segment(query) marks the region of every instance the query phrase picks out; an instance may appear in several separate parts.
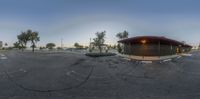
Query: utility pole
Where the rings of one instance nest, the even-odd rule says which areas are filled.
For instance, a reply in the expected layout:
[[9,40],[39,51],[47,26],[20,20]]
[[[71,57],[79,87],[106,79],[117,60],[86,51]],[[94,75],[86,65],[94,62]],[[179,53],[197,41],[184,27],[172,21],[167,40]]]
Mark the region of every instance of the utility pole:
[[63,48],[63,39],[61,37],[61,48]]
[[91,49],[91,37],[90,40],[89,49]]

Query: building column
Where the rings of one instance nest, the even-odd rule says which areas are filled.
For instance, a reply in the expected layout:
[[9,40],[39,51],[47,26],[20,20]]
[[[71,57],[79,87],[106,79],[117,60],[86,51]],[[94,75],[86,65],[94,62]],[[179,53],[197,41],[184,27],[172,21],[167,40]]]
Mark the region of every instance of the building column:
[[172,51],[173,47],[172,49],[172,44],[170,42],[170,53],[172,56],[173,53]]
[[159,40],[158,44],[159,54],[159,58],[161,56],[160,53],[161,55],[160,50],[160,40]]

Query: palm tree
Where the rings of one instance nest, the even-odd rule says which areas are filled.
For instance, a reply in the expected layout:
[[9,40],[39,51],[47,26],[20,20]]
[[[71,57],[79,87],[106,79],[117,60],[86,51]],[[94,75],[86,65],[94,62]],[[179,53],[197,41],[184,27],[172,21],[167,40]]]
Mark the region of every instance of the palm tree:
[[96,38],[92,39],[94,40],[93,44],[95,45],[93,46],[97,46],[101,54],[102,52],[102,46],[104,45],[105,39],[104,41],[106,31],[102,31],[104,32],[98,32],[94,35],[96,35]]
[[40,37],[38,37],[39,32],[38,34],[38,32],[34,32],[31,30],[27,30],[27,35],[29,35],[29,39],[30,39],[32,46],[31,44],[32,50],[33,53],[36,46],[36,44],[39,40],[40,42]]

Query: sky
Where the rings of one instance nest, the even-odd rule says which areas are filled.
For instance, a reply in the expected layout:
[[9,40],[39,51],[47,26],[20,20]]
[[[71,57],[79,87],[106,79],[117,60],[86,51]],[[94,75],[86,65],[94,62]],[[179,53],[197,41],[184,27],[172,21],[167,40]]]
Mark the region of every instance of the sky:
[[26,31],[28,29],[39,32],[40,40],[37,44],[39,46],[44,46],[50,42],[56,43],[57,47],[61,45],[61,39],[63,39],[63,43],[65,47],[71,47],[76,42],[77,42],[83,45],[88,45],[90,41],[90,38],[94,38],[96,32],[106,31],[106,44],[116,44],[118,40],[115,35],[119,32],[123,32],[126,29],[129,33],[129,37],[148,35],[155,36],[163,36],[180,41],[184,41],[189,44],[194,45],[198,45],[200,42],[200,0],[0,0],[0,40],[7,43],[10,46],[17,41],[17,37],[22,31]]

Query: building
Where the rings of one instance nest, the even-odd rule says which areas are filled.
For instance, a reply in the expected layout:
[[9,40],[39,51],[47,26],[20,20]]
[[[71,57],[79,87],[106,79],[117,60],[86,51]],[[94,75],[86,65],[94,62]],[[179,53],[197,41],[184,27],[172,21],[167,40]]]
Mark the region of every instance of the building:
[[122,46],[123,51],[121,52],[124,54],[130,55],[143,56],[161,56],[172,55],[182,53],[189,52],[191,50],[192,46],[189,45],[184,43],[185,42],[181,42],[164,37],[154,36],[136,36],[138,37],[134,37],[125,39],[118,41]]
[[1,50],[3,46],[3,42],[1,41],[0,41],[0,48]]

